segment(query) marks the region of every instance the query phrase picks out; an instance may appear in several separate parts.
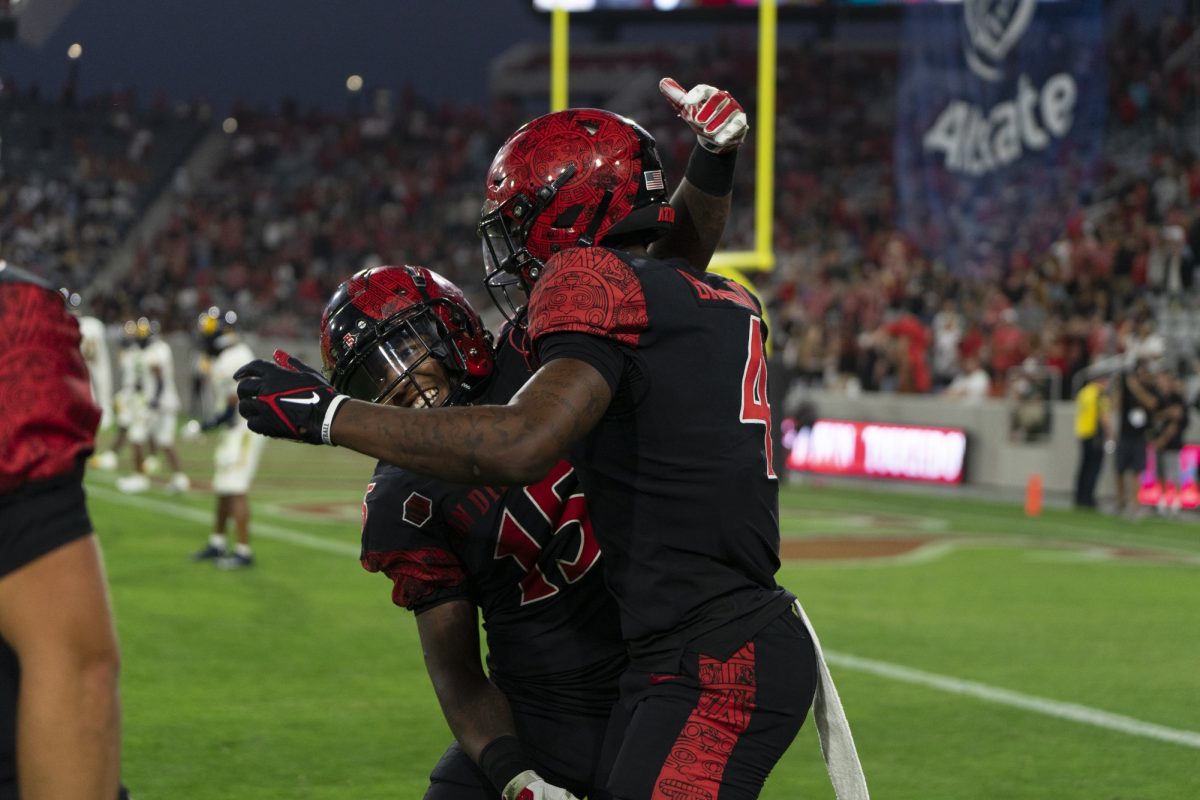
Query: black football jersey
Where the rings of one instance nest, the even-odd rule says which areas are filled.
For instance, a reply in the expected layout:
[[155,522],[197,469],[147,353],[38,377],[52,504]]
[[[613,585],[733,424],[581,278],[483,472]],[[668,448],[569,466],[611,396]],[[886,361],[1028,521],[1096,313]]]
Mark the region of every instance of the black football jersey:
[[587,361],[607,379],[615,394],[607,412],[572,453],[605,557],[606,578],[620,608],[622,628],[636,661],[655,669],[667,669],[685,647],[722,657],[735,650],[793,599],[774,580],[779,565],[778,482],[773,466],[762,313],[758,300],[736,282],[695,269],[682,260],[663,261],[595,247],[567,250],[551,258],[533,291],[529,306],[529,330],[541,363],[564,357]]
[[[495,682],[512,697],[536,698],[563,711],[606,714],[616,696],[616,680],[627,662],[614,602],[604,586],[598,546],[574,469],[563,460],[543,480],[526,487],[478,487],[429,479],[380,461],[365,494],[363,510],[362,563],[367,570],[384,573],[393,580],[392,602],[418,613],[448,600],[467,599],[481,609],[488,646],[487,664]],[[481,403],[505,403],[529,376],[518,330],[517,339],[502,335],[497,352],[497,373]]]

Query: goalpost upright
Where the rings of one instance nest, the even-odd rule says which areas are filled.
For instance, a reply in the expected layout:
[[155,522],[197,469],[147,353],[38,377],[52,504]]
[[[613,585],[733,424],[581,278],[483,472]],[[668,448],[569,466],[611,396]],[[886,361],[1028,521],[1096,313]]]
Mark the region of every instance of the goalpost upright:
[[[743,271],[765,271],[774,268],[773,233],[776,61],[777,0],[759,0],[758,15],[757,109],[751,125],[756,145],[754,224],[754,245],[752,250],[721,251],[715,254],[710,264],[711,269],[727,274],[742,283],[748,283]],[[569,13],[564,2],[555,5],[551,12],[551,84],[550,111],[558,111],[569,106]]]

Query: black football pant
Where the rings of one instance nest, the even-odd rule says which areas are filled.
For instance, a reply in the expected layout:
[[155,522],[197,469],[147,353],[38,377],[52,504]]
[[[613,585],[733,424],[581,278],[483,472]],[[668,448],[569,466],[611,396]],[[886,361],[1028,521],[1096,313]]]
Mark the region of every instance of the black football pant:
[[699,653],[686,653],[679,675],[650,673],[631,667],[622,680],[622,699],[614,715],[604,763],[612,763],[605,797],[618,800],[745,800],[757,798],[766,778],[800,730],[813,699],[817,678],[815,653],[809,632],[791,607],[750,639],[728,659],[721,660]]
[[1095,490],[1100,475],[1104,457],[1104,441],[1101,432],[1091,437],[1081,440],[1080,462],[1077,474],[1074,503],[1077,507],[1092,508],[1096,507]]

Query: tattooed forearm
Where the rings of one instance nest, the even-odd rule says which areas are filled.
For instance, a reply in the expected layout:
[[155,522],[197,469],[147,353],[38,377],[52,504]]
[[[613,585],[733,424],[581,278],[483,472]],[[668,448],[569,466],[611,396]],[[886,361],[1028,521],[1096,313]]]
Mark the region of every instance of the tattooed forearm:
[[698,269],[706,269],[721,240],[730,211],[732,193],[721,196],[710,195],[700,190],[684,179],[674,193],[671,203],[676,212],[675,222],[667,235],[650,246],[649,253],[654,257],[663,259],[681,257]]
[[339,412],[330,433],[334,443],[438,479],[487,485],[520,485],[538,480],[601,418],[611,398],[611,389],[595,369],[580,361],[560,359],[540,369],[507,406],[483,406],[419,410],[374,405],[355,401],[347,402]]

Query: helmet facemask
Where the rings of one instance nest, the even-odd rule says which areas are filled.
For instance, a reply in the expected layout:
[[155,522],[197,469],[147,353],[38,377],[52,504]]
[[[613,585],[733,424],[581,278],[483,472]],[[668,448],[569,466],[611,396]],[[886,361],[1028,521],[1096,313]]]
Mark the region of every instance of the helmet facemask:
[[[354,398],[374,403],[397,404],[413,407],[433,407],[456,403],[463,395],[468,373],[465,358],[447,327],[434,311],[435,301],[406,309],[371,326],[362,326],[342,360],[334,368],[330,377],[335,389]],[[421,369],[431,359],[441,366],[447,383],[445,390],[433,384],[427,368]]]
[[528,291],[539,275],[544,263],[527,249],[526,242],[533,224],[551,203],[561,187],[577,173],[575,164],[567,164],[554,180],[537,188],[532,199],[520,192],[481,217],[477,232],[482,241],[484,259],[488,274],[487,285],[492,286],[491,274],[503,272],[517,277],[523,288]]

